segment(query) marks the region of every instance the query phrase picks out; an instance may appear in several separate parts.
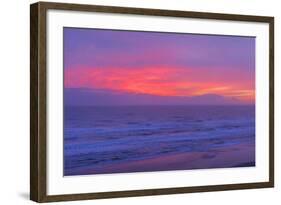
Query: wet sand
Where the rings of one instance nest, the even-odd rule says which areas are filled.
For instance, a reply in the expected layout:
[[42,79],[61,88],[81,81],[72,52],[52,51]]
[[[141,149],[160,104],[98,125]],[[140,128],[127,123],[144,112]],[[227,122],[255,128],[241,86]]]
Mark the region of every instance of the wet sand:
[[79,170],[79,175],[88,174],[94,174],[119,173],[138,172],[157,171],[161,171],[178,170],[179,165],[180,163],[181,170],[200,169],[217,168],[246,167],[255,166],[255,146],[248,144],[243,144],[241,145],[235,145],[224,148],[215,149],[207,152],[192,152],[186,153],[168,154],[163,156],[140,160],[134,161],[130,161],[97,167],[95,169]]

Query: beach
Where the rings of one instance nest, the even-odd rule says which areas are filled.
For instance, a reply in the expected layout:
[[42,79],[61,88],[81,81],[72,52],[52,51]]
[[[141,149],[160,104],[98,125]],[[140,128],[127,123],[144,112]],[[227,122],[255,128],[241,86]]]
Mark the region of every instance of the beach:
[[255,166],[255,125],[254,121],[255,117],[254,106],[166,106],[160,107],[151,106],[147,107],[107,107],[69,108],[68,115],[66,116],[64,146],[64,176],[79,175],[120,173],[182,170],[218,168],[245,167]]

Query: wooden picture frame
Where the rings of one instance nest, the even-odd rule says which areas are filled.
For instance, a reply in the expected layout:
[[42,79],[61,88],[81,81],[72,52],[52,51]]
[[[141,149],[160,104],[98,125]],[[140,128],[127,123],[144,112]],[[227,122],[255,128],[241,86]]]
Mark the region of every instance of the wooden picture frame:
[[[139,196],[186,193],[216,191],[259,188],[274,187],[274,17],[227,14],[182,11],[119,7],[88,5],[57,3],[39,2],[30,6],[30,199],[37,202],[46,202],[76,200],[97,199],[106,198]],[[169,17],[201,19],[263,23],[268,24],[269,30],[269,66],[269,125],[269,155],[269,163],[268,167],[269,179],[266,181],[262,181],[246,183],[225,184],[164,188],[133,190],[99,192],[50,195],[46,192],[48,184],[47,179],[47,139],[48,128],[47,123],[48,102],[47,81],[47,64],[48,60],[47,49],[47,11],[51,10],[92,12],[118,14],[123,14],[147,16]]]

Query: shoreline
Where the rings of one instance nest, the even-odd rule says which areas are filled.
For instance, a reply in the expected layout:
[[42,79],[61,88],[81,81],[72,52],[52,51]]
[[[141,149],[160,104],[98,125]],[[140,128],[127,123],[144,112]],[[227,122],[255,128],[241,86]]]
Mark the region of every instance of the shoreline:
[[247,167],[251,167],[255,166],[255,145],[249,144],[238,144],[240,145],[235,145],[224,148],[220,148],[208,151],[209,152],[198,152],[178,153],[152,157],[147,159],[123,162],[112,164],[104,165],[100,165],[94,168],[83,168],[83,170],[76,169],[68,172],[65,176],[85,175],[98,174],[105,174],[128,173],[145,172],[181,170],[211,169],[218,168],[228,168]]

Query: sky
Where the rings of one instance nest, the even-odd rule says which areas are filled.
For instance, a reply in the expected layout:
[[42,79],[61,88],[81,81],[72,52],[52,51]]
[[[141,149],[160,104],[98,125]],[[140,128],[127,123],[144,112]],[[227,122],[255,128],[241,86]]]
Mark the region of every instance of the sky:
[[[127,97],[123,94],[130,95],[144,95],[159,96],[165,101],[165,97],[174,98],[188,98],[202,96],[220,96],[226,99],[234,99],[246,104],[253,104],[255,101],[255,37],[211,35],[169,33],[92,29],[64,28],[64,87],[67,89],[75,89],[75,93],[80,89],[85,89],[95,91],[103,91],[109,94],[114,93],[122,93],[122,99]],[[207,102],[209,98],[204,98]]]

